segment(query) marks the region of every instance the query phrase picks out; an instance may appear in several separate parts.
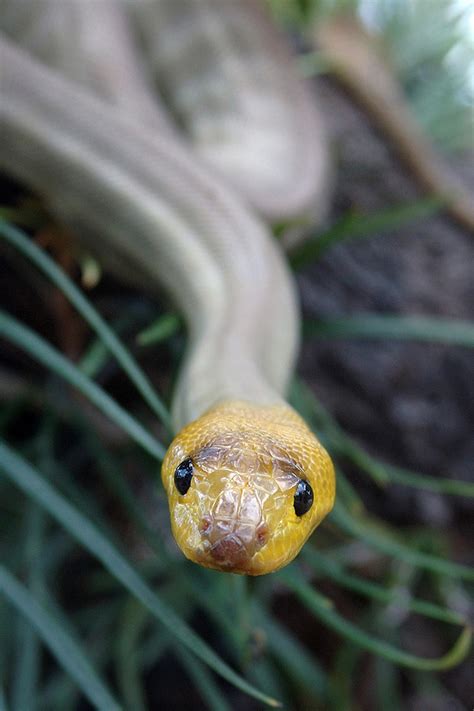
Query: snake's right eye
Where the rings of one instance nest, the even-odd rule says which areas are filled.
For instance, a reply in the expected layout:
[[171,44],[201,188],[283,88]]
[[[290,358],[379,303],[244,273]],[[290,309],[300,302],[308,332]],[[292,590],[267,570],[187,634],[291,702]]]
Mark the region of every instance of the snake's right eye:
[[300,517],[309,511],[313,503],[314,497],[312,488],[306,480],[301,479],[297,485],[294,497],[294,509],[297,516]]
[[189,489],[191,483],[193,472],[193,463],[190,457],[181,463],[176,469],[174,475],[174,479],[175,485],[178,491],[181,495],[185,495]]

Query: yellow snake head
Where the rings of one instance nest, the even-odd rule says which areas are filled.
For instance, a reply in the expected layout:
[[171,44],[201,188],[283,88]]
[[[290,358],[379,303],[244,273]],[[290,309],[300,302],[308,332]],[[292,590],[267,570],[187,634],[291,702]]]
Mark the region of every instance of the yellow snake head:
[[333,506],[335,491],[334,469],[330,457],[304,422],[288,405],[260,406],[238,400],[218,404],[182,430],[173,441],[163,462],[162,478],[168,496],[173,534],[184,554],[196,563],[223,571],[252,575],[269,573],[289,563],[297,554],[309,536]]

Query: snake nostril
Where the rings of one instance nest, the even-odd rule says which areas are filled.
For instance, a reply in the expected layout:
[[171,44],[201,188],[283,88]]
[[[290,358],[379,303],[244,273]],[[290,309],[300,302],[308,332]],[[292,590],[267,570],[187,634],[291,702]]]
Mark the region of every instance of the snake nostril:
[[200,527],[199,529],[201,533],[205,534],[209,529],[211,525],[211,518],[208,516],[203,516]]
[[222,565],[233,566],[241,566],[248,560],[248,554],[243,544],[236,536],[229,536],[222,539],[212,546],[210,552],[215,561]]
[[267,541],[268,537],[268,528],[266,524],[263,523],[258,526],[256,533],[256,537],[257,545],[260,549]]

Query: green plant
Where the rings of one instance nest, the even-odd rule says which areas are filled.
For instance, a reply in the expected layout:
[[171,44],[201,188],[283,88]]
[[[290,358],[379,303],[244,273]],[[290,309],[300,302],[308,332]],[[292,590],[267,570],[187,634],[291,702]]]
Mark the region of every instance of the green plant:
[[[291,705],[291,688],[297,688],[313,705],[338,704],[339,693],[317,660],[272,613],[272,601],[288,589],[311,615],[346,640],[341,648],[366,650],[389,662],[415,670],[441,670],[457,664],[469,650],[470,629],[463,615],[450,609],[443,592],[443,581],[451,578],[455,587],[474,578],[471,570],[426,550],[423,536],[402,536],[368,515],[354,490],[339,470],[339,499],[328,524],[296,563],[272,577],[251,581],[201,570],[170,553],[168,544],[153,530],[116,453],[107,450],[81,414],[81,401],[72,402],[67,394],[52,388],[33,435],[17,438],[16,450],[6,443],[0,445],[5,532],[0,539],[3,565],[0,569],[0,591],[21,616],[9,616],[2,605],[3,689],[7,683],[6,670],[14,679],[7,685],[17,707],[36,697],[40,708],[71,708],[79,690],[99,708],[146,708],[144,684],[146,670],[154,667],[170,649],[211,709],[229,708],[226,695],[209,668],[245,692],[273,706],[273,696]],[[42,270],[92,327],[98,339],[89,350],[97,355],[82,361],[82,371],[36,333],[4,312],[0,316],[0,334],[81,393],[127,434],[133,445],[121,444],[160,504],[156,473],[165,448],[136,418],[124,410],[93,378],[111,358],[116,359],[167,431],[168,414],[133,357],[68,277],[18,229],[1,222],[0,235]],[[347,620],[312,584],[319,579],[329,580],[366,598],[380,617],[391,604],[405,605],[407,614],[420,614],[463,630],[449,652],[439,659],[418,658],[389,642]],[[474,495],[472,484],[428,478],[384,464],[366,454],[338,426],[301,381],[294,382],[292,401],[337,456],[349,458],[381,487],[393,480],[456,495]],[[77,485],[73,454],[56,452],[63,398],[75,412],[66,425],[102,480],[98,500],[93,490]],[[406,321],[370,317],[310,327],[325,335],[406,336]],[[59,604],[58,573],[79,544],[89,554],[79,583],[85,599],[67,613]],[[104,513],[105,495],[111,495],[134,528],[133,537],[143,541],[151,553],[143,563],[133,562],[117,542],[117,522]],[[410,321],[410,337],[451,341],[472,346],[472,327]],[[379,583],[368,581],[351,570],[349,547],[356,544],[368,552],[376,550],[385,562]],[[28,394],[3,409],[2,434],[14,431],[29,407]],[[209,638],[224,650],[218,654],[193,629],[192,620],[205,614]],[[43,679],[41,672],[41,640],[55,656],[59,665]],[[400,560],[411,575],[401,583],[389,560]],[[176,337],[177,320],[165,315],[165,337]],[[421,582],[433,600],[418,599],[413,591]],[[10,663],[6,652],[11,647],[29,650]],[[154,333],[163,344],[163,328],[156,324],[144,334]],[[103,676],[114,668],[119,690]],[[285,684],[281,686],[281,668],[285,669]],[[148,344],[152,335],[137,339]],[[233,670],[239,668],[248,681]]]

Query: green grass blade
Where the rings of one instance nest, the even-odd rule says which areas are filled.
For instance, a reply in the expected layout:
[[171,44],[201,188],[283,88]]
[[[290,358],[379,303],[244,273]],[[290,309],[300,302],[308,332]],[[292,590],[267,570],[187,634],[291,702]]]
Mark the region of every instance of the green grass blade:
[[63,356],[59,352],[33,331],[4,312],[0,310],[0,336],[11,341],[35,359],[64,379],[80,391],[106,415],[125,431],[153,457],[161,461],[165,453],[165,448],[106,393]]
[[369,523],[360,517],[355,517],[345,509],[340,502],[336,501],[336,505],[330,515],[333,521],[349,534],[386,554],[402,559],[414,566],[427,570],[440,575],[474,581],[474,570],[466,566],[448,561],[433,555],[427,554],[410,547],[390,537],[381,526]]
[[[117,618],[120,605],[120,599],[106,599],[94,610],[99,613],[94,615],[89,614],[90,607],[87,611],[80,610],[71,616],[66,617],[63,611],[57,607],[56,602],[48,595],[47,601],[48,608],[68,631],[71,636],[76,636],[76,629],[81,629],[88,640],[88,659],[101,674],[106,669],[110,654],[109,641],[115,630],[114,624]],[[66,709],[70,710],[78,708],[77,688],[71,678],[60,671],[51,670],[37,698],[38,708],[42,711],[50,711],[50,709]],[[127,708],[125,699],[121,699],[122,705]]]
[[[33,627],[21,618],[17,636],[17,659],[12,687],[12,709],[35,709],[40,667],[40,646],[38,637]],[[26,513],[26,527],[22,566],[27,572],[28,586],[30,591],[39,603],[43,603],[42,594],[44,589],[43,570],[39,553],[42,546],[43,540],[45,517],[43,510],[38,507],[34,503],[30,503]]]
[[408,590],[397,588],[388,588],[364,579],[345,571],[342,565],[336,561],[328,558],[320,553],[310,546],[306,546],[302,554],[305,561],[317,572],[332,579],[344,587],[365,596],[387,605],[398,602],[405,608],[413,612],[447,623],[463,626],[467,625],[467,620],[459,613],[422,600],[412,598]]
[[135,711],[146,711],[145,693],[142,682],[143,678],[140,667],[139,650],[142,635],[149,619],[149,611],[132,597],[127,600],[119,623],[116,645],[116,672],[117,684],[126,708]]
[[[357,670],[364,650],[350,641],[344,641],[340,646],[336,652],[330,680],[330,711],[352,711],[353,701],[358,680]],[[398,668],[391,664],[398,674]]]
[[256,603],[253,605],[254,615],[254,628],[262,628],[267,638],[267,644],[270,651],[279,662],[289,676],[293,678],[299,686],[304,686],[316,699],[325,700],[328,692],[327,678],[320,664],[306,648],[282,625],[267,613],[264,606]]
[[449,669],[461,662],[469,652],[471,639],[471,631],[469,627],[464,628],[453,647],[442,657],[434,659],[429,659],[410,654],[368,634],[340,616],[334,609],[331,601],[319,594],[299,576],[283,572],[279,576],[312,613],[318,617],[323,623],[345,638],[374,654],[390,661],[398,665],[422,671],[437,671]]
[[155,392],[151,384],[129,352],[102,318],[76,286],[45,252],[40,249],[19,230],[0,220],[0,235],[32,261],[37,267],[41,269],[69,300],[102,340],[113,356],[120,364],[152,410],[169,429],[170,425],[170,416],[167,409]]
[[[390,480],[404,485],[416,488],[424,489],[438,493],[452,495],[474,498],[474,483],[460,480],[443,478],[439,479],[407,470],[402,468],[384,464],[384,468]],[[377,462],[371,458],[371,467]]]
[[224,696],[206,667],[195,657],[187,652],[184,648],[174,645],[176,653],[182,664],[183,668],[194,684],[210,711],[232,711],[231,707],[226,700]]
[[380,657],[375,661],[374,670],[374,675],[375,679],[374,686],[375,706],[386,711],[399,711],[404,708],[404,702],[399,688],[400,684],[400,676],[396,667]]
[[286,709],[291,708],[291,702],[287,692],[285,681],[280,669],[278,669],[272,657],[261,655],[255,658],[249,669],[250,677],[255,684],[270,689],[272,695],[282,699],[282,706]]
[[169,607],[165,605],[137,573],[133,567],[84,515],[72,506],[47,483],[36,470],[5,444],[0,442],[0,467],[14,484],[20,488],[40,505],[97,559],[101,561],[110,574],[117,580],[151,612],[175,638],[221,676],[245,693],[271,706],[275,707],[279,705],[277,701],[261,692],[236,673]]
[[175,314],[169,313],[161,316],[150,325],[139,333],[136,335],[136,342],[141,346],[147,346],[154,345],[168,339],[179,331],[181,323],[179,317]]
[[338,443],[334,445],[333,449],[349,459],[362,471],[370,475],[376,483],[382,486],[391,483],[397,483],[446,495],[451,495],[474,498],[474,483],[460,480],[443,477],[438,478],[422,474],[381,462],[370,455],[351,438],[341,431]]
[[25,228],[38,228],[44,221],[46,216],[39,202],[32,199],[29,204],[25,204],[20,207],[13,207],[2,205],[0,205],[0,220],[19,225]]
[[290,253],[290,262],[293,268],[298,269],[305,267],[311,262],[319,258],[324,252],[337,243],[359,238],[367,238],[385,231],[398,228],[420,219],[434,215],[441,209],[443,202],[440,198],[429,198],[424,200],[395,207],[373,214],[366,215],[352,214],[347,215],[339,222],[324,233],[309,239]]
[[229,611],[229,604],[225,605],[231,599],[228,593],[229,588],[226,584],[227,593],[225,601],[222,600],[222,588],[225,584],[217,580],[213,585],[213,593],[212,598],[209,594],[209,590],[211,583],[209,577],[210,573],[205,571],[204,576],[198,575],[189,579],[181,569],[177,567],[175,574],[180,577],[182,585],[192,585],[192,594],[195,601],[206,613],[226,640],[226,643],[229,651],[238,662],[242,662],[242,646],[241,648],[242,635]]
[[85,444],[96,462],[98,472],[106,487],[121,505],[126,513],[128,520],[134,524],[153,553],[165,562],[170,569],[173,561],[162,538],[161,534],[152,528],[143,511],[139,499],[133,491],[123,471],[121,461],[104,448],[95,433],[82,427]]
[[[81,371],[90,378],[94,379],[110,358],[111,351],[100,337],[96,337],[83,354],[78,364]],[[114,334],[118,336],[134,325],[137,319],[137,315],[133,313],[134,309],[130,309],[130,311],[121,314],[110,326]]]
[[367,314],[353,317],[329,318],[316,321],[305,321],[303,328],[304,335],[322,338],[404,340],[437,343],[469,347],[474,347],[474,323],[432,317],[412,316],[376,315]]
[[121,707],[108,690],[89,663],[85,654],[78,645],[55,620],[31,595],[26,588],[22,585],[11,575],[7,569],[0,565],[0,591],[9,601],[30,623],[36,630],[57,660],[60,665],[73,677],[85,696],[99,709],[106,711],[119,710]]

